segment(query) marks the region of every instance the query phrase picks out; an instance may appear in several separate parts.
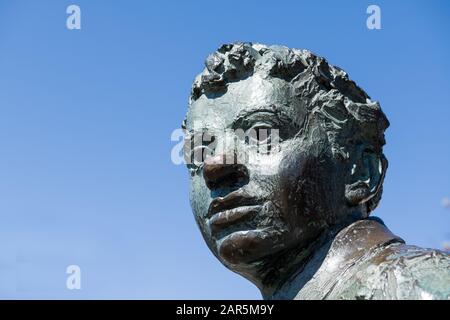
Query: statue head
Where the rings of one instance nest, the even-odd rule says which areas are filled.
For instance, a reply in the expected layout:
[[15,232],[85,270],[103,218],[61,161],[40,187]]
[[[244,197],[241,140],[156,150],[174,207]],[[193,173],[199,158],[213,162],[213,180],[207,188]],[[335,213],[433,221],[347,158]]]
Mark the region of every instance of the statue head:
[[246,43],[224,45],[206,59],[206,69],[196,77],[192,88],[186,120],[183,124],[186,133],[185,154],[190,175],[190,200],[196,221],[209,248],[224,265],[252,281],[261,288],[269,286],[308,256],[315,243],[331,232],[368,216],[380,200],[387,161],[383,154],[384,132],[389,124],[378,103],[372,101],[366,93],[354,83],[342,69],[328,64],[326,60],[306,50],[290,49],[286,47]]

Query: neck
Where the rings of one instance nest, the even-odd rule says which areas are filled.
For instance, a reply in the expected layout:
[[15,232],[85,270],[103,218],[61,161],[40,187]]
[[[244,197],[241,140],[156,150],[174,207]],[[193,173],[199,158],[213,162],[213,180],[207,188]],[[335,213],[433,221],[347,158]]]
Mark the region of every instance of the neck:
[[328,241],[327,236],[323,234],[310,243],[307,247],[295,248],[289,250],[285,250],[281,252],[276,256],[269,259],[263,263],[258,273],[258,279],[261,279],[258,286],[264,299],[272,299],[280,289],[286,284],[293,275],[305,270],[309,260],[315,253],[325,246]]
[[[327,290],[322,284],[333,282],[343,268],[353,263],[372,247],[396,241],[404,241],[394,235],[379,221],[373,218],[362,220],[335,227],[324,235],[320,236],[307,247],[300,250],[293,250],[285,253],[283,257],[277,257],[271,265],[266,265],[268,271],[264,274],[263,281],[259,287],[264,299],[293,299],[299,295],[305,298],[320,298],[320,294],[325,294]],[[317,288],[323,289],[317,292]]]

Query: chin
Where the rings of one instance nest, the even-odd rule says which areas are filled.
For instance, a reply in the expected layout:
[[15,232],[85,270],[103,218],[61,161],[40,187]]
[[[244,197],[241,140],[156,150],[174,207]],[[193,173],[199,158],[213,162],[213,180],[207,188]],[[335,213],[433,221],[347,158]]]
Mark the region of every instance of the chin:
[[227,265],[238,266],[236,265],[247,266],[262,260],[268,256],[272,255],[283,249],[285,245],[277,245],[275,239],[280,237],[279,232],[272,228],[265,228],[263,229],[259,229],[244,231],[237,231],[232,233],[217,241],[216,242],[218,255],[223,262]]

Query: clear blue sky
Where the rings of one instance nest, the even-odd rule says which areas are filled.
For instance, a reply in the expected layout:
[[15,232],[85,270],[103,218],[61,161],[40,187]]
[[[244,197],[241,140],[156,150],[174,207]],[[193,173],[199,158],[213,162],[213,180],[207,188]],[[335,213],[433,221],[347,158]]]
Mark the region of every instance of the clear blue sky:
[[[205,57],[224,42],[249,41],[308,49],[327,58],[330,63],[340,66],[382,106],[391,123],[387,133],[386,154],[390,162],[382,202],[375,214],[384,219],[388,226],[410,243],[428,247],[439,247],[450,235],[450,211],[440,206],[441,199],[450,195],[450,5],[448,1],[230,1],[62,1],[38,1],[0,0],[0,298],[146,298],[155,299],[238,298],[259,299],[261,294],[249,282],[227,270],[208,251],[195,224],[188,202],[188,177],[186,168],[172,164],[170,134],[183,120],[192,79],[202,69]],[[382,30],[367,30],[366,25],[366,7],[372,3],[381,6]],[[66,29],[66,7],[71,4],[80,5],[82,14],[82,30]],[[66,289],[66,266],[78,264],[82,271],[80,291]]]

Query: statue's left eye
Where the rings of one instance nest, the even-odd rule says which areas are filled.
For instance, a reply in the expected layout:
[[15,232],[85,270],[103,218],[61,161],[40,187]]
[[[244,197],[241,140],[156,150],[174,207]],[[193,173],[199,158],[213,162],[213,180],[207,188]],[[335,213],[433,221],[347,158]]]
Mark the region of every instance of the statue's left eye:
[[273,139],[272,138],[273,134],[279,130],[273,128],[268,125],[255,125],[247,131],[247,136],[246,143],[253,146],[257,147],[257,152],[259,153],[266,154],[271,151]]
[[271,132],[272,128],[268,127],[258,127],[256,130],[256,135],[257,133],[256,139],[257,139],[259,143],[270,143]]

